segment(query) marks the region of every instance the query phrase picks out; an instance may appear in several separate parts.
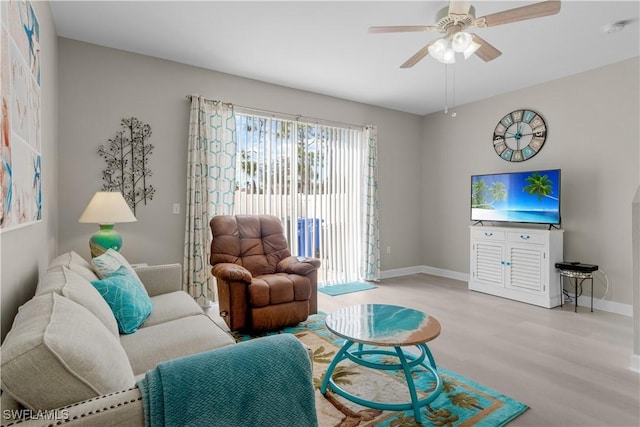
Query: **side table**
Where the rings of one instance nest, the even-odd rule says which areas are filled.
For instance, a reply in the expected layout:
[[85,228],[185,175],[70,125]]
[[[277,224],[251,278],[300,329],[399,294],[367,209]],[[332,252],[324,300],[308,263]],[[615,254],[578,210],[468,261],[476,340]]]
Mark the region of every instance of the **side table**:
[[597,265],[574,263],[557,263],[555,267],[559,269],[560,275],[561,308],[563,306],[564,296],[563,278],[574,279],[575,303],[574,311],[577,312],[578,304],[578,288],[582,289],[582,285],[585,280],[590,280],[591,284],[591,312],[593,312],[593,272],[599,270]]

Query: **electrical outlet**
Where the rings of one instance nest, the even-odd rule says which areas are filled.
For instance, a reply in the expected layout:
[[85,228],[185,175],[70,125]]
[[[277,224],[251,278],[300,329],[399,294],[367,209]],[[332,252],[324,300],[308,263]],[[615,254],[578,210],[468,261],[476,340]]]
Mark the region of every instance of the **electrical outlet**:
[[180,214],[180,205],[179,203],[175,203],[173,204],[172,213],[176,215]]
[[387,246],[386,248],[386,252],[387,254],[391,254],[391,246]]

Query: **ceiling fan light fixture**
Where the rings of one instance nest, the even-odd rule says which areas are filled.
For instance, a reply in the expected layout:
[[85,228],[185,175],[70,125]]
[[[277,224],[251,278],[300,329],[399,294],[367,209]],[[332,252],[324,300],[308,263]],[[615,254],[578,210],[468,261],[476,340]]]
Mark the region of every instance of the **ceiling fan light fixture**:
[[431,44],[428,48],[429,54],[434,58],[441,62],[443,62],[445,54],[448,49],[448,43],[446,39],[442,38]]
[[[432,25],[375,26],[369,28],[369,32],[377,33],[410,32],[436,32],[445,34],[445,41],[437,40],[431,42],[416,52],[411,58],[401,65],[401,68],[408,68],[413,66],[428,55],[443,63],[455,63],[455,53],[463,53],[466,59],[474,53],[485,62],[493,61],[503,53],[476,34],[469,34],[465,29],[491,27],[554,15],[560,12],[562,0],[550,0],[538,1],[528,5],[516,7],[476,18],[475,8],[471,6],[469,1],[457,0],[448,0],[448,5],[439,10]],[[619,30],[632,21],[627,20],[617,22],[605,28],[606,32],[613,32]]]
[[455,52],[451,48],[450,41],[446,38],[441,38],[429,46],[428,50],[430,55],[434,58],[443,63],[447,64],[451,64],[455,63]]
[[441,61],[442,62],[446,64],[452,64],[456,62],[455,57],[455,51],[450,48],[449,48],[445,50],[443,57]]
[[469,33],[462,31],[454,33],[451,39],[451,48],[456,52],[461,53],[466,51],[473,42],[473,37]]

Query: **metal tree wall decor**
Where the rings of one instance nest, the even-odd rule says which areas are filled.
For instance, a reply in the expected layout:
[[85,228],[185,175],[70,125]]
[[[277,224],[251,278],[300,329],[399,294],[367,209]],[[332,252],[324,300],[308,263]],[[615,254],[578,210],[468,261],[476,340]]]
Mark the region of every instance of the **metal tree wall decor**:
[[136,210],[136,205],[141,202],[147,203],[147,199],[151,200],[155,192],[154,187],[146,182],[152,173],[148,166],[149,156],[155,146],[146,142],[152,134],[150,125],[143,123],[135,117],[121,119],[121,129],[114,138],[109,139],[107,145],[99,145],[98,154],[105,159],[107,166],[103,173],[103,191],[119,190],[127,201],[135,216]]

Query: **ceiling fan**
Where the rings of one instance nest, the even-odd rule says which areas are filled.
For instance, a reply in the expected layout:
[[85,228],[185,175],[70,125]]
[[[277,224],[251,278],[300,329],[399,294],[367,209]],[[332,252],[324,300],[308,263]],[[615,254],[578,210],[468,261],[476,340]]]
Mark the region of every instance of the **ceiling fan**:
[[418,26],[374,26],[369,28],[369,33],[418,32],[438,32],[446,35],[429,43],[417,52],[399,68],[407,68],[412,67],[429,54],[441,62],[449,64],[455,63],[455,53],[464,53],[465,60],[474,53],[481,59],[486,62],[493,60],[503,53],[476,34],[464,31],[470,27],[483,28],[527,20],[557,14],[561,9],[561,0],[550,0],[503,11],[477,18],[475,16],[475,8],[465,1],[450,0],[449,6],[443,8],[436,15],[436,21],[434,25]]

